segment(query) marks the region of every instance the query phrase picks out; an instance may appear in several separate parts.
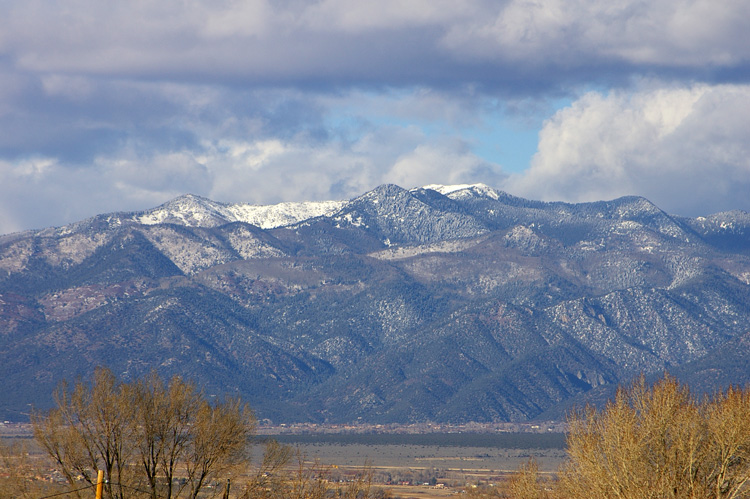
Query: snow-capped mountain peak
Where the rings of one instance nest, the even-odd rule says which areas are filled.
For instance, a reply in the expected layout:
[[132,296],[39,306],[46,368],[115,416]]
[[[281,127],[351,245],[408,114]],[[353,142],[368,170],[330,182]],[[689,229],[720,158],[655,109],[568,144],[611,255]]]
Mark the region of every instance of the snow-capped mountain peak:
[[175,223],[180,225],[191,226],[209,227],[228,222],[228,216],[227,205],[192,194],[186,194],[165,203],[155,208],[134,214],[133,220],[145,225],[154,225],[164,223]]

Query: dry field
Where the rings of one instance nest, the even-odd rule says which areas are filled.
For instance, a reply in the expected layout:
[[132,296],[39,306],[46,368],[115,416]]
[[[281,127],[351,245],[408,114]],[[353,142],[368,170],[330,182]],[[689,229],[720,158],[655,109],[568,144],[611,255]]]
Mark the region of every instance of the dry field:
[[451,496],[472,485],[500,483],[530,458],[536,459],[542,472],[555,473],[565,456],[564,448],[529,448],[519,449],[496,447],[485,447],[450,445],[435,445],[391,444],[386,445],[351,443],[331,443],[322,438],[320,442],[292,442],[284,438],[285,443],[296,446],[310,461],[330,470],[332,479],[346,479],[367,466],[372,468],[374,485],[389,489],[395,497],[406,499],[437,499]]

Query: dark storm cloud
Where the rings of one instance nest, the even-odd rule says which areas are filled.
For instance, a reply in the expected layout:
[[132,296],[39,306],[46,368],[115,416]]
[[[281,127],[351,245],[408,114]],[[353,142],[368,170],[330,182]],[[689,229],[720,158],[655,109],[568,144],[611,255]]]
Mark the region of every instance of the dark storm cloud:
[[322,1],[293,5],[259,1],[231,2],[185,2],[169,1],[107,4],[90,0],[79,0],[58,4],[31,0],[11,3],[10,14],[3,23],[5,45],[18,66],[31,71],[69,73],[259,85],[316,85],[328,88],[337,85],[438,85],[470,82],[511,91],[540,88],[583,83],[593,79],[613,80],[644,72],[677,71],[698,78],[732,72],[739,75],[747,70],[750,51],[747,42],[750,11],[745,1],[712,2],[679,0],[594,2],[589,0],[426,2],[379,2],[371,7],[364,2]]

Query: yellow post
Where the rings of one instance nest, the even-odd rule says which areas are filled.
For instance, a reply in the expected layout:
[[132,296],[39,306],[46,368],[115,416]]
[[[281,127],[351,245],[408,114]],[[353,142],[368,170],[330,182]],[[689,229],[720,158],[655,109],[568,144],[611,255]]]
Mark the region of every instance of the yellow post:
[[231,479],[227,478],[226,486],[224,494],[223,499],[229,499],[230,481],[230,480]]
[[98,470],[97,482],[96,489],[96,499],[102,499],[103,484],[104,472],[103,470]]

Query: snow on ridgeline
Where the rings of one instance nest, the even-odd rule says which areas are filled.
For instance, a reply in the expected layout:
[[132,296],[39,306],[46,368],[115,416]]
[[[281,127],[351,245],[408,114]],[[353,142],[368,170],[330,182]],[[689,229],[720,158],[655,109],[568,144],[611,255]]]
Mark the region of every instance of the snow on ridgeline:
[[[477,195],[490,198],[495,200],[499,200],[499,192],[483,183],[478,183],[474,184],[462,184],[450,185],[432,184],[421,187],[421,189],[432,190],[449,197],[453,199],[460,199]],[[412,189],[413,191],[418,189]]]
[[[213,227],[232,222],[246,222],[264,229],[269,229],[291,225],[320,216],[331,216],[343,208],[349,201],[287,202],[271,205],[255,205],[247,203],[238,203],[234,204],[218,202],[192,194],[187,194],[172,200],[158,207],[134,214],[130,220],[146,225],[152,225],[164,223],[172,223],[186,226]],[[455,199],[460,199],[477,195],[498,200],[498,192],[484,184],[480,184],[443,185],[433,184],[422,187],[422,189],[430,189]]]
[[168,202],[156,208],[135,214],[132,220],[147,225],[153,225],[163,223],[172,223],[189,226],[212,227],[233,222],[243,222],[252,224],[265,229],[281,227],[319,216],[329,216],[340,210],[347,201],[297,202],[286,202],[273,205],[255,205],[247,203],[232,204],[216,202],[209,199],[193,195],[185,195]]
[[[117,212],[100,215],[59,227],[50,227],[37,232],[42,236],[60,236],[74,233],[102,221],[112,227],[130,223],[136,223],[145,225],[172,224],[193,227],[214,227],[233,222],[243,222],[252,224],[264,229],[270,229],[292,225],[320,216],[332,216],[346,206],[350,201],[287,202],[271,205],[256,205],[248,203],[222,203],[192,194],[186,194],[169,201],[155,208],[133,212]],[[478,184],[445,185],[433,184],[411,189],[411,193],[421,189],[430,189],[457,201],[478,197],[497,199],[505,194],[478,182]]]
[[321,201],[319,202],[286,202],[273,205],[261,206],[257,205],[241,204],[232,205],[229,209],[234,213],[238,220],[253,224],[265,229],[280,227],[294,224],[302,221],[320,216],[330,216],[342,209],[349,201]]

